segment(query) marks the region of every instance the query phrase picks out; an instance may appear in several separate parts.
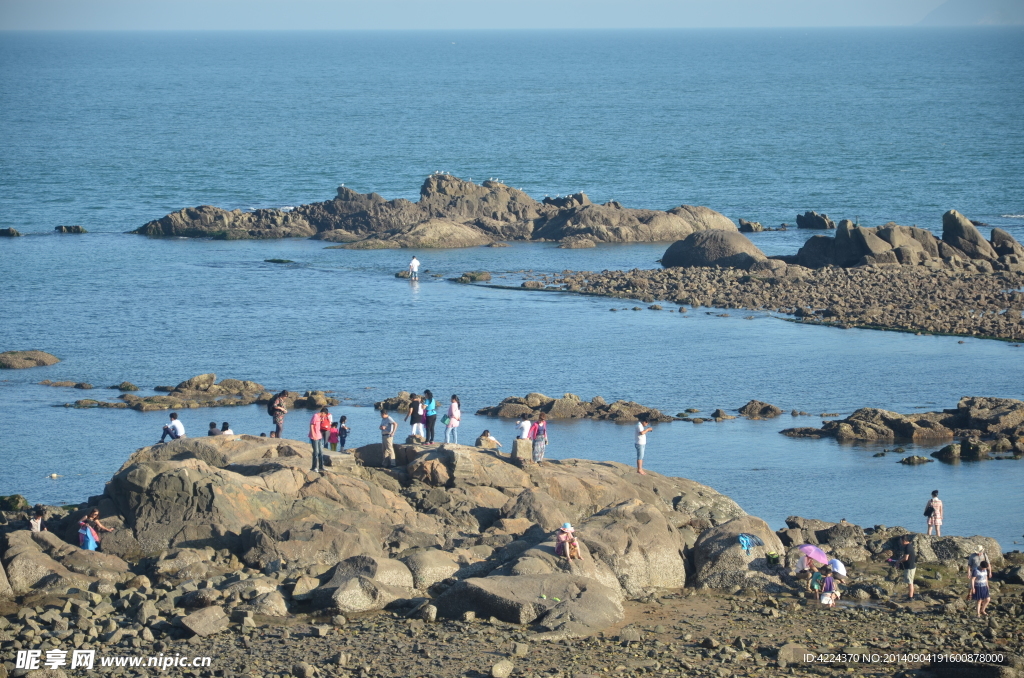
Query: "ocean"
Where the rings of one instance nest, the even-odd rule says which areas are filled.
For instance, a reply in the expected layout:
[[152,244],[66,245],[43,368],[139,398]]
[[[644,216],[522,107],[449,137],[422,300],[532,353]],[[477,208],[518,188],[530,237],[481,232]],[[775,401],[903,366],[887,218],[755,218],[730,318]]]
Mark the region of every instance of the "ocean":
[[[394,278],[414,252],[325,250],[323,242],[152,240],[123,233],[179,208],[206,203],[229,208],[284,207],[331,198],[338,185],[414,200],[424,176],[440,170],[478,181],[494,176],[539,198],[583,190],[596,200],[663,209],[687,202],[775,227],[810,209],[873,226],[891,220],[941,231],[941,213],[951,208],[1024,239],[1024,30],[941,29],[465,32],[0,34],[0,227],[15,227],[27,237],[0,240],[0,350],[39,348],[63,358],[57,366],[0,374],[0,494],[20,492],[36,503],[78,502],[95,495],[134,449],[155,442],[167,413],[54,408],[81,397],[116,396],[116,391],[82,391],[39,386],[40,379],[87,381],[103,388],[127,379],[148,390],[206,372],[264,383],[269,389],[332,389],[353,425],[352,445],[372,442],[376,431],[371,404],[402,389],[459,394],[468,412],[529,391],[634,400],[674,414],[689,407],[735,409],[754,397],[787,409],[778,420],[661,424],[649,438],[647,468],[708,483],[778,528],[788,515],[923,528],[922,506],[933,488],[941,490],[950,534],[994,536],[1008,550],[1023,539],[1024,461],[905,467],[875,446],[785,438],[782,427],[818,424],[820,417],[791,417],[788,410],[847,414],[864,405],[905,412],[953,407],[964,394],[1024,398],[1024,349],[1003,342],[803,326],[763,312],[608,312],[631,301],[458,285],[446,280],[466,270],[490,270],[497,284],[516,285],[525,272],[652,268],[668,244],[606,245],[590,250],[560,250],[549,244],[415,252],[429,271],[418,285]],[[605,422],[554,422],[550,455],[633,462],[631,429]],[[230,421],[236,433],[270,430],[262,407],[186,411],[182,416],[190,435],[201,435],[210,420]],[[769,254],[794,253],[809,233],[792,230],[751,236]],[[473,416],[463,425],[463,443],[488,427],[508,446],[513,423]],[[300,438],[306,422],[293,412],[285,432]],[[55,235],[60,224],[81,224],[87,235]]]

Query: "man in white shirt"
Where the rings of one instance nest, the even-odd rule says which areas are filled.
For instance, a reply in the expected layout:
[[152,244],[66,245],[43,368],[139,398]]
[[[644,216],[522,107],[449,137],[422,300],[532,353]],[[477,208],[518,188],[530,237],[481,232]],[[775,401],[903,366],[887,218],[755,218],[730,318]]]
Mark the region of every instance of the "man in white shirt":
[[164,442],[164,438],[168,436],[173,440],[185,437],[185,430],[183,425],[178,419],[176,411],[169,414],[171,420],[169,424],[163,426],[163,433],[159,442]]
[[410,278],[412,280],[418,280],[418,271],[420,263],[416,256],[413,256],[409,264]]
[[654,430],[648,424],[648,414],[642,413],[637,416],[638,421],[636,426],[634,439],[637,456],[637,465],[638,473],[642,475],[647,475],[643,469],[643,461],[645,453],[646,441],[647,443],[646,434]]
[[516,422],[517,432],[517,438],[522,439],[528,439],[532,423],[528,418]]

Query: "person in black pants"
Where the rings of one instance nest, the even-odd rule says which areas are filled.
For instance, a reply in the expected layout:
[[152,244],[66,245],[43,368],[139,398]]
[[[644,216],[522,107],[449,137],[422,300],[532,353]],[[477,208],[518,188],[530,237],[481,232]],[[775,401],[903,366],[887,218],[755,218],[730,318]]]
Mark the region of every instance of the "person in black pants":
[[434,441],[436,418],[437,420],[436,403],[431,391],[428,389],[424,391],[423,405],[425,414],[426,430],[426,444],[432,444]]

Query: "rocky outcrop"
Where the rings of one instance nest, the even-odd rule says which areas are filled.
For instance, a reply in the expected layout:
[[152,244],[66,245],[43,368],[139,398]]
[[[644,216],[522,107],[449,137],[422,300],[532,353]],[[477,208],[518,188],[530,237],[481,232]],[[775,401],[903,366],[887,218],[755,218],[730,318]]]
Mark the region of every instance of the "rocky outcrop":
[[0,237],[21,237],[22,235],[20,232],[13,228],[8,227],[0,229]]
[[85,228],[80,225],[61,225],[54,228],[55,232],[63,234],[84,234],[89,232]]
[[608,404],[600,395],[588,401],[581,400],[576,394],[566,393],[560,398],[554,398],[538,393],[531,393],[523,397],[508,397],[496,406],[482,408],[477,411],[478,415],[508,418],[533,418],[542,412],[550,419],[567,419],[586,418],[598,420],[608,420],[620,423],[629,423],[637,421],[637,415],[647,414],[650,421],[655,422],[673,421],[677,418],[662,413],[657,409],[646,407],[631,401],[616,401]]
[[8,351],[0,353],[0,369],[23,369],[27,368],[52,365],[60,362],[60,359],[53,355],[42,351],[33,350],[27,351]]
[[762,419],[772,418],[782,414],[782,410],[778,407],[771,404],[756,400],[752,400],[738,410],[740,414],[749,418]]
[[293,237],[312,237],[317,231],[302,214],[274,209],[260,209],[249,212],[238,210],[226,210],[211,206],[200,206],[180,210],[148,223],[131,232],[152,237],[199,237],[231,240],[240,239],[271,239]]
[[745,236],[737,231],[714,230],[698,232],[672,244],[666,251],[662,258],[662,267],[723,267],[748,269],[756,262],[764,261],[768,258]]
[[[993,229],[991,242],[986,240],[970,221],[956,210],[950,210],[942,216],[943,232],[941,239],[937,238],[928,230],[916,227],[902,226],[891,222],[877,227],[860,227],[847,220],[840,221],[834,238],[826,236],[813,236],[801,247],[795,258],[796,263],[809,268],[819,268],[827,266],[850,267],[870,265],[883,265],[922,266],[932,270],[965,270],[977,272],[999,270],[1024,272],[1024,248],[1007,233],[999,229]],[[825,223],[818,219],[812,223]]]
[[[762,590],[770,592],[781,591],[784,587],[780,572],[776,566],[768,564],[767,553],[782,554],[784,550],[781,541],[764,521],[753,516],[741,516],[703,532],[694,544],[695,585],[700,588],[729,588],[735,586]],[[740,534],[750,534],[762,541],[762,545],[745,549],[739,538]]]
[[818,213],[813,211],[808,211],[801,215],[797,215],[796,220],[798,228],[803,229],[817,229],[822,230],[835,229],[836,225],[827,215]]
[[982,442],[980,438],[992,439],[1002,450],[1019,456],[1024,455],[1024,402],[1012,399],[963,397],[955,409],[906,415],[875,408],[862,408],[843,420],[826,421],[821,428],[805,427],[786,429],[781,433],[795,437],[833,437],[839,440],[879,442],[909,441],[927,443],[941,442],[958,437],[969,438],[963,445],[949,446],[932,455],[944,461],[987,458],[993,446]]
[[375,193],[361,194],[342,185],[333,200],[300,206],[289,212],[267,209],[246,213],[206,206],[181,210],[138,228],[133,233],[155,236],[235,238],[315,237],[351,249],[470,247],[491,244],[499,240],[553,240],[571,243],[620,242],[652,242],[676,240],[705,229],[736,230],[730,219],[708,208],[683,205],[668,211],[628,209],[614,202],[594,205],[584,193],[538,202],[524,192],[490,179],[480,185],[445,174],[433,174],[423,182],[418,203],[402,199],[388,200]]

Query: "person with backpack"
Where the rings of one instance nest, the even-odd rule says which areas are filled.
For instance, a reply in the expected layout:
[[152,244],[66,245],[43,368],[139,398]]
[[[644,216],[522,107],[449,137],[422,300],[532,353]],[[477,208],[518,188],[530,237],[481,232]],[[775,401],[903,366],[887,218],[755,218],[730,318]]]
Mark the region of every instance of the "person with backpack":
[[288,411],[285,406],[285,399],[288,391],[285,390],[272,397],[267,407],[267,411],[277,429],[269,436],[273,438],[281,438],[283,433],[284,419]]
[[941,537],[941,528],[943,520],[943,502],[938,498],[939,490],[933,490],[924,510],[924,515],[927,519],[927,536],[931,536],[932,531],[934,527],[936,537]]
[[548,441],[546,415],[540,412],[536,421],[531,427],[529,437],[533,442],[532,449],[534,463],[540,463],[544,458]]
[[425,425],[425,444],[433,444],[435,435],[435,428],[437,417],[436,402],[431,391],[427,388],[424,392],[423,402]]
[[326,446],[330,435],[330,431],[333,419],[326,407],[321,410],[323,414],[320,424],[322,440],[324,441],[324,445]]

